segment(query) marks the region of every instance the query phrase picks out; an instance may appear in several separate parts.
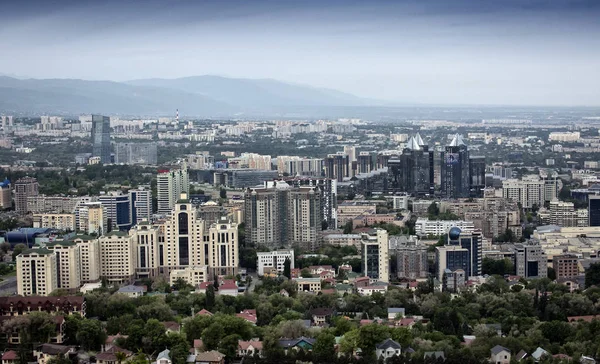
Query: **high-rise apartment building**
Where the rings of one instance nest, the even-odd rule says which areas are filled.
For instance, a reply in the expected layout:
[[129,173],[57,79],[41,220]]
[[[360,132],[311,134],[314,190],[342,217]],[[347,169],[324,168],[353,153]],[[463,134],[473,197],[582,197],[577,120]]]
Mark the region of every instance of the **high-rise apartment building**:
[[131,221],[132,225],[138,224],[143,221],[152,221],[153,210],[152,207],[152,192],[149,186],[141,186],[139,187],[128,191],[129,197],[131,204]]
[[408,239],[401,244],[397,244],[395,250],[397,258],[397,277],[400,279],[422,279],[428,277],[428,246],[421,243],[415,239]]
[[88,203],[84,203],[79,206],[76,213],[77,217],[77,229],[88,234],[94,234],[103,235],[107,230],[107,222],[106,215],[104,211],[104,207],[101,202],[90,202]]
[[512,179],[502,180],[503,198],[510,199],[521,204],[523,208],[532,208],[534,204],[539,207],[543,206],[545,202],[549,202],[556,199],[560,190],[560,185],[557,178],[541,178],[538,176],[526,176],[522,180]]
[[373,159],[370,153],[368,152],[362,151],[364,152],[360,152],[357,158],[358,173],[368,173],[372,171],[374,166],[373,165]]
[[470,189],[470,197],[476,198],[477,197],[483,197],[483,191],[485,188],[486,161],[485,156],[470,156],[469,161],[469,167]]
[[100,269],[101,269],[100,246],[99,240],[86,235],[75,236],[71,241],[77,244],[79,249],[80,261],[80,270],[81,268],[80,278],[82,284],[97,282],[100,280],[101,275]]
[[71,241],[59,241],[46,244],[46,248],[51,251],[53,251],[56,256],[57,288],[76,290],[81,286],[81,263],[80,250],[77,244]]
[[187,195],[183,194],[175,205],[170,215],[163,225],[164,233],[164,243],[162,251],[162,266],[168,267],[168,269],[182,269],[188,266],[195,266],[208,265],[210,253],[210,246],[209,242],[204,240],[204,221],[197,218],[197,210],[193,206],[187,199]]
[[[480,232],[465,232],[461,231],[457,228],[451,228],[448,234],[448,245],[456,245],[466,249],[469,253],[469,261],[465,270],[467,277],[476,276],[480,276],[482,273],[482,237]],[[455,232],[459,230],[457,235]]]
[[325,160],[325,174],[327,178],[334,179],[340,182],[345,178],[350,176],[351,167],[350,160],[348,155],[342,152],[339,152],[335,154],[329,154]]
[[157,198],[158,202],[157,211],[160,214],[169,214],[172,210],[182,193],[189,194],[189,179],[187,167],[187,164],[184,163],[180,169],[166,170],[159,170],[157,177]]
[[387,231],[383,229],[376,229],[374,234],[362,234],[362,262],[363,274],[373,280],[385,282],[389,282],[389,241]]
[[348,155],[349,161],[351,163],[357,161],[356,156],[356,147],[352,146],[344,146],[343,150],[344,154]]
[[136,262],[135,252],[131,237],[126,232],[118,231],[113,231],[99,238],[100,256],[100,276],[111,283],[118,284],[131,283],[135,276],[135,260]]
[[301,246],[307,249],[314,249],[317,242],[317,231],[321,230],[323,219],[321,204],[321,194],[316,187],[292,187],[284,181],[278,181],[271,187],[247,189],[245,196],[246,237],[251,243],[272,248],[295,245]]
[[48,228],[65,231],[72,232],[76,231],[77,228],[76,223],[76,215],[67,213],[60,214],[60,213],[55,214],[49,213],[44,214],[33,214],[33,227],[38,228]]
[[157,165],[157,147],[156,143],[115,143],[115,163],[119,164],[134,165]]
[[441,170],[442,196],[450,198],[454,198],[469,197],[470,193],[470,188],[471,178],[470,180],[469,152],[466,145],[463,140],[462,136],[456,134],[450,144],[446,146],[442,157]]
[[0,209],[8,209],[12,207],[11,182],[7,179],[3,180],[5,181],[0,182]]
[[210,241],[209,260],[210,274],[214,277],[221,275],[237,275],[239,265],[238,236],[238,231],[237,224],[231,222],[225,217],[221,217],[219,221],[211,225],[208,232]]
[[159,269],[164,252],[160,249],[159,240],[159,230],[157,226],[153,226],[147,221],[142,221],[132,228],[129,232],[132,238],[135,260],[134,264],[137,278],[153,278],[159,274]]
[[39,193],[39,185],[37,179],[30,177],[25,177],[16,181],[14,185],[15,199],[15,211],[20,214],[25,214],[29,211],[28,206],[28,197],[33,196],[37,196]]
[[24,296],[46,296],[58,288],[57,263],[57,259],[55,253],[51,250],[39,248],[40,249],[31,249],[23,251],[16,259],[17,279],[17,294]]
[[92,129],[91,134],[93,147],[92,154],[93,157],[100,157],[100,163],[107,164],[111,163],[111,152],[110,129],[110,118],[106,116],[96,115],[92,115]]
[[[327,221],[328,229],[335,229],[337,225],[337,180],[325,178],[305,178],[299,177],[297,178],[288,178],[283,180],[291,186],[296,188],[303,187],[316,187],[320,194],[323,221]],[[265,186],[274,186],[277,182],[270,182],[265,184]]]

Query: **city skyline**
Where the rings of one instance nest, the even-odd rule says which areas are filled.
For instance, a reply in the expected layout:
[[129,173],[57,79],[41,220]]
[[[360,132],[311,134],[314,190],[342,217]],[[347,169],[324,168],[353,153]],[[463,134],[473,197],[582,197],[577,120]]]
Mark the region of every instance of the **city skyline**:
[[33,1],[6,5],[0,18],[6,26],[0,32],[0,44],[17,56],[0,59],[0,67],[5,74],[37,78],[72,78],[122,81],[145,78],[174,78],[206,74],[251,79],[273,78],[287,82],[335,89],[366,98],[397,104],[471,104],[591,106],[598,105],[600,71],[596,66],[600,41],[600,26],[596,20],[600,12],[600,4],[592,1],[456,2],[377,1],[368,3],[335,1],[281,2],[261,0],[250,4],[242,2],[205,2],[165,1],[87,3],[67,1],[49,4]]

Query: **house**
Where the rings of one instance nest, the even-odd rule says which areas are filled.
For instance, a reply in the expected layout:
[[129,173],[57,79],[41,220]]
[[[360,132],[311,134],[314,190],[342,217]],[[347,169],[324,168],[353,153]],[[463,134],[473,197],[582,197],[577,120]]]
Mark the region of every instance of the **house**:
[[[56,325],[54,335],[50,339],[50,343],[55,344],[62,344],[66,327],[66,322],[63,316],[53,316],[53,319]],[[18,328],[15,327],[12,332],[4,332],[0,331],[0,338],[8,343],[12,345],[16,345],[20,344],[21,340],[20,334]],[[0,316],[0,327],[7,321],[13,318],[10,316]]]
[[586,315],[584,316],[571,316],[567,317],[568,322],[573,322],[584,321],[590,323],[595,319],[600,319],[600,316],[594,315]]
[[330,265],[321,265],[317,266],[311,266],[307,269],[309,269],[311,274],[316,276],[320,276],[323,274],[321,273],[326,273],[326,277],[331,277],[331,278],[335,277],[335,269]]
[[102,349],[104,349],[101,351],[107,351],[111,349],[112,347],[116,346],[116,341],[121,338],[123,339],[127,339],[128,335],[122,335],[119,333],[116,335],[110,335],[106,337],[105,343]]
[[180,324],[174,321],[165,321],[167,322],[162,322],[163,326],[165,327],[166,333],[179,333],[180,331]]
[[515,355],[515,360],[518,361],[524,360],[528,355],[527,351],[521,350]]
[[262,357],[262,350],[263,348],[262,341],[255,340],[247,341],[240,340],[238,343],[238,350],[237,355],[240,357],[249,356],[253,356],[256,354]]
[[414,326],[417,321],[416,320],[414,317],[404,317],[398,321],[396,321],[396,326],[411,328]]
[[131,351],[114,346],[112,348],[96,355],[96,364],[116,364],[120,361],[117,358],[116,354],[120,352],[121,353],[125,354],[126,359],[127,358],[131,357],[133,353]]
[[296,282],[298,292],[306,292],[317,293],[321,292],[321,282],[320,278],[298,278],[293,280]]
[[587,356],[582,355],[579,362],[582,364],[596,364],[596,360],[594,358]]
[[288,292],[284,289],[281,289],[279,293],[280,295],[284,297],[288,297],[290,296]]
[[223,280],[221,284],[219,285],[217,294],[221,295],[236,296],[238,295],[238,287],[236,281],[231,279],[232,280]]
[[61,357],[67,358],[70,354],[74,354],[76,351],[74,347],[67,346],[54,344],[42,344],[34,350],[33,354],[36,359],[38,364],[47,364],[49,360],[54,359]]
[[349,284],[340,283],[335,285],[335,289],[337,292],[337,294],[342,296],[347,293],[350,294],[353,292],[353,286]]
[[14,364],[18,363],[18,356],[17,352],[13,351],[14,350],[10,350],[3,353],[2,358],[1,360],[2,364]]
[[194,339],[193,343],[193,347],[191,350],[191,351],[193,350],[194,355],[198,355],[200,353],[204,351],[204,347],[202,339]]
[[531,358],[532,356],[536,362],[540,361],[543,357],[548,357],[552,355],[541,347],[539,347],[531,354]]
[[328,319],[329,319],[333,316],[335,312],[333,309],[329,308],[316,308],[311,311],[311,313],[312,319],[315,326],[322,326],[326,324]]
[[225,362],[225,355],[217,351],[213,350],[212,351],[202,352],[196,355],[196,363],[199,364],[224,364]]
[[144,286],[127,285],[120,288],[117,292],[118,293],[123,294],[131,298],[135,298],[143,296],[146,291],[147,290],[145,286]]
[[13,297],[0,297],[0,316],[17,316],[27,314],[34,312],[43,311],[51,314],[61,312],[69,315],[77,313],[84,317],[86,308],[84,296],[44,297],[46,296],[31,296],[23,297],[15,296]]
[[235,315],[238,316],[236,317],[242,318],[254,325],[256,325],[257,321],[257,317],[256,310],[254,309],[247,309]]
[[425,352],[424,353],[424,360],[430,360],[428,361],[434,360],[437,362],[444,362],[445,360],[445,355],[443,351],[427,351]]
[[491,349],[491,353],[490,362],[497,364],[510,364],[511,356],[511,351],[503,346],[497,345]]
[[570,356],[565,354],[556,354],[551,356],[554,357],[552,358],[558,359],[562,362],[569,362],[573,360],[574,359]]
[[580,285],[577,279],[565,278],[561,278],[556,281],[559,284],[565,285],[568,288],[569,292],[573,292],[579,289]]
[[401,356],[401,345],[393,340],[388,338],[388,339],[376,345],[376,355],[379,360],[383,359],[385,362],[385,360],[394,356]]
[[214,316],[212,315],[214,314],[209,311],[205,309],[200,310],[197,314],[196,312],[196,315],[205,316],[205,315],[208,316]]
[[197,287],[195,291],[195,293],[199,293],[206,294],[207,291],[209,286],[213,286],[215,284],[212,282],[201,282]]
[[294,339],[283,339],[279,340],[279,345],[284,349],[286,354],[290,350],[299,350],[301,349],[305,351],[312,351],[314,345],[316,340],[312,338],[309,338],[302,336],[300,338]]
[[370,278],[368,277],[359,277],[354,280],[354,285],[356,288],[368,286],[370,282]]
[[164,350],[158,354],[156,362],[153,364],[172,364],[172,361],[170,357],[170,350],[166,349]]
[[399,317],[402,318],[405,316],[405,308],[397,308],[391,307],[389,308],[388,309],[388,320],[397,320],[395,319]]
[[359,295],[366,296],[370,296],[374,294],[375,293],[379,293],[383,295],[386,293],[388,288],[387,285],[371,285],[373,286],[369,286],[359,287],[357,288],[357,292]]

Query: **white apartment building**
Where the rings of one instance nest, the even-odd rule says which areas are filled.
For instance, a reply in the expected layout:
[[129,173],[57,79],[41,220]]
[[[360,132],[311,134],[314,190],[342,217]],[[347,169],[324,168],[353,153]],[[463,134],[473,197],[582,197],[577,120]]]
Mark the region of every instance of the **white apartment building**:
[[57,288],[76,290],[81,286],[81,263],[80,250],[77,244],[71,241],[59,241],[46,244],[47,249],[54,252],[56,256],[57,282]]
[[210,247],[208,241],[204,242],[204,221],[197,218],[197,211],[187,199],[186,195],[182,194],[180,202],[175,204],[171,214],[163,224],[164,234],[163,260],[161,265],[169,269],[182,269],[188,266],[195,266],[208,265],[209,251]]
[[362,240],[362,250],[363,274],[368,277],[373,281],[389,282],[389,239],[387,231],[383,229],[376,229],[376,233],[374,235],[366,234],[361,234]]
[[521,204],[524,208],[532,208],[534,204],[539,207],[543,206],[546,201],[551,201],[557,198],[561,187],[559,181],[556,179],[543,179],[536,176],[530,176],[523,179],[524,180],[508,179],[503,181],[503,197],[505,198]]
[[76,215],[71,213],[49,213],[45,214],[33,214],[33,228],[49,228],[66,231],[76,231],[77,228],[76,223]]
[[192,286],[197,287],[202,283],[208,281],[208,268],[205,264],[204,266],[193,266],[187,267],[183,269],[172,270],[169,276],[170,284],[174,285],[178,279],[182,279]]
[[580,138],[580,132],[551,132],[549,135],[549,141],[566,142],[575,142],[579,140]]
[[179,199],[182,193],[189,194],[189,177],[186,163],[185,162],[181,169],[173,170],[160,170],[157,176],[157,195],[158,205],[157,212],[160,214],[169,214]]
[[77,236],[72,240],[79,247],[80,263],[80,267],[81,271],[80,275],[81,283],[94,283],[100,281],[100,245],[98,240],[89,236]]
[[24,296],[46,296],[58,288],[57,265],[56,255],[51,250],[39,248],[41,249],[32,249],[26,250],[16,257],[17,278],[17,294]]
[[265,268],[274,268],[278,273],[283,273],[284,269],[284,264],[287,258],[291,262],[290,266],[290,270],[294,268],[294,249],[287,249],[285,250],[279,250],[268,252],[257,252],[257,273],[260,277],[264,275]]
[[94,233],[100,235],[106,231],[106,217],[103,205],[99,202],[93,202],[81,204],[78,210],[78,214],[77,230],[90,234]]
[[106,278],[111,283],[121,284],[133,282],[135,274],[135,252],[133,248],[132,239],[127,233],[118,231],[113,231],[99,238],[100,254],[100,274],[102,278]]
[[439,236],[448,233],[450,228],[455,226],[459,228],[464,232],[473,232],[475,228],[473,221],[453,220],[430,220],[427,218],[418,218],[415,224],[415,230],[417,235],[422,236]]
[[226,217],[222,217],[217,223],[211,225],[208,232],[210,241],[209,254],[209,267],[213,276],[224,275],[236,275],[238,272],[239,263],[238,240],[238,225],[229,221]]

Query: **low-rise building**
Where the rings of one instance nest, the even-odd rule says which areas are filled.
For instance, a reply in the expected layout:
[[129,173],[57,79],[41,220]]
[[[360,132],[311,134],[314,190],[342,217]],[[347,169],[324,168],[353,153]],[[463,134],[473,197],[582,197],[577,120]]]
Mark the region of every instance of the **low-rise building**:
[[33,214],[33,228],[48,228],[60,230],[69,232],[76,231],[76,215],[69,213],[48,213],[44,214]]
[[300,278],[293,279],[297,286],[299,292],[308,292],[317,293],[321,292],[321,279],[319,278],[304,278],[300,277]]
[[290,262],[290,269],[294,268],[294,249],[287,249],[283,250],[279,250],[268,252],[257,252],[257,274],[262,277],[265,273],[265,268],[274,268],[278,273],[283,273],[284,269],[284,264],[287,258]]
[[208,281],[208,266],[192,266],[182,269],[172,270],[170,273],[170,284],[174,285],[178,279],[183,279],[187,283],[195,287],[199,285],[204,282]]

